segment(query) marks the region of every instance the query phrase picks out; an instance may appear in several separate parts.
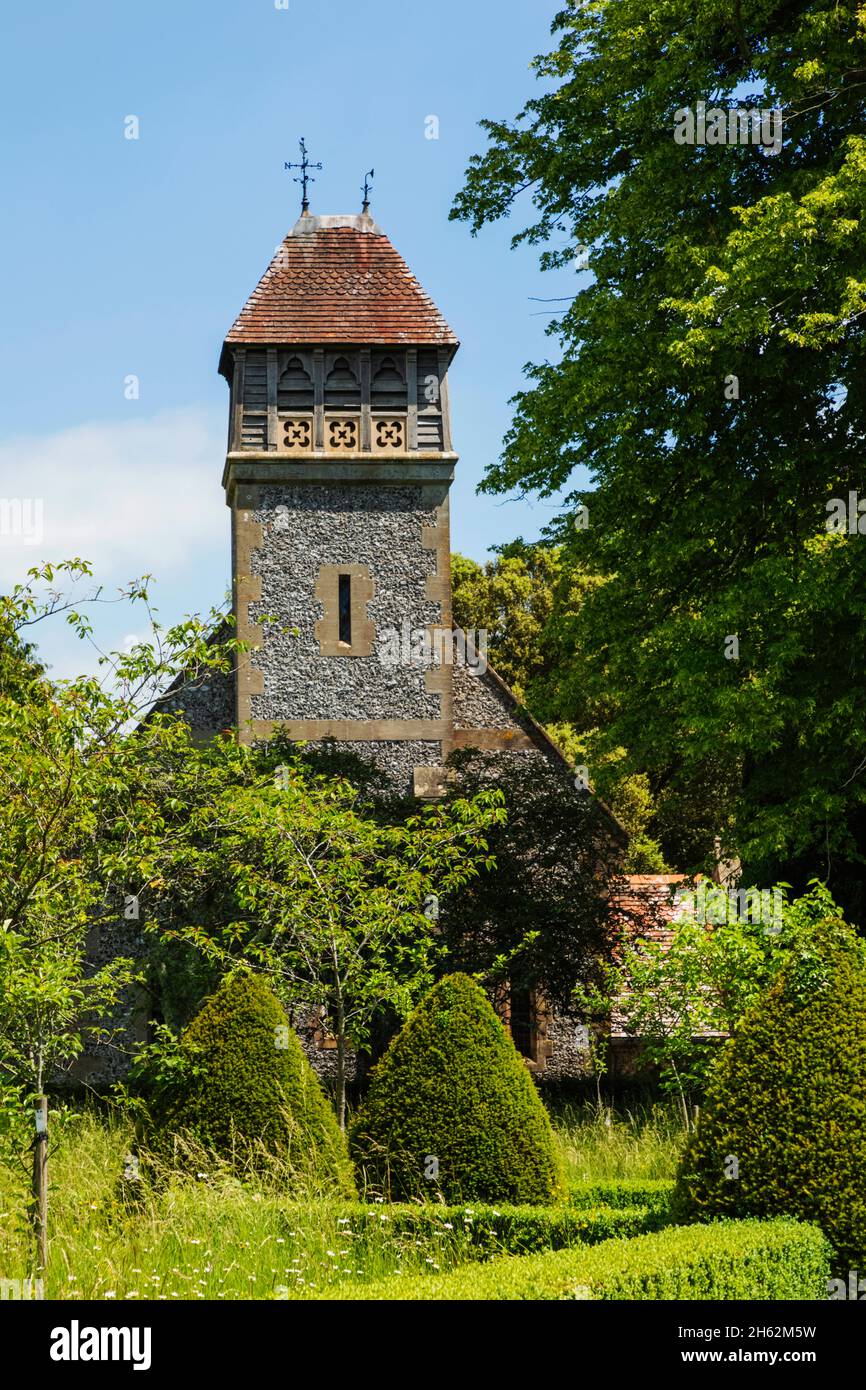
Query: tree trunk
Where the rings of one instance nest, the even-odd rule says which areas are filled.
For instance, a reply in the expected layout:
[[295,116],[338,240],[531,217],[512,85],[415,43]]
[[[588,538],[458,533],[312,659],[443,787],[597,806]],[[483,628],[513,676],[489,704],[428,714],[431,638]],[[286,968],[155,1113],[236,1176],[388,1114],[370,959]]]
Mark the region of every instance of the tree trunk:
[[336,1020],[337,1024],[337,1105],[340,1130],[345,1133],[346,1125],[346,1050],[343,1007],[338,1004]]
[[41,1094],[35,1100],[35,1116],[36,1132],[33,1145],[33,1171],[32,1175],[33,1221],[36,1255],[37,1273],[41,1274],[47,1266],[48,1246],[47,1226],[48,1212],[48,1098]]

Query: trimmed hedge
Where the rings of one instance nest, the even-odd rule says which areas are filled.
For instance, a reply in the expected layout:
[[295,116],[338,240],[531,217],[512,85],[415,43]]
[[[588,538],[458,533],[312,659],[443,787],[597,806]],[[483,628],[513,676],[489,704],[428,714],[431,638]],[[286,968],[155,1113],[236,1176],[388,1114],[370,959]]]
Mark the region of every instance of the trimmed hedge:
[[242,1168],[255,1160],[259,1147],[287,1161],[307,1183],[311,1178],[333,1195],[356,1196],[346,1145],[333,1111],[275,994],[260,977],[244,971],[225,978],[214,994],[209,997],[180,1039],[180,1050],[188,1060],[183,1081],[155,1104],[155,1147],[165,1152],[175,1134],[186,1132],[223,1157],[236,1160]]
[[746,1015],[733,1037],[724,1047],[711,1076],[695,1135],[690,1140],[682,1157],[674,1206],[679,1219],[705,1221],[720,1217],[790,1217],[819,1223],[834,1246],[844,1269],[866,1268],[866,971],[862,945],[841,922],[826,921],[815,938],[784,969],[764,998]]
[[579,1247],[536,1255],[495,1259],[486,1264],[468,1264],[444,1275],[393,1277],[367,1284],[343,1283],[307,1295],[329,1300],[399,1301],[408,1300],[618,1300],[633,1301],[826,1300],[831,1250],[819,1227],[781,1220],[722,1222],[706,1226],[676,1227],[630,1239],[609,1240],[593,1248]]
[[672,1200],[675,1184],[673,1179],[625,1179],[602,1181],[574,1181],[569,1183],[569,1198],[571,1206],[580,1209],[602,1206],[617,1209],[623,1209],[635,1206],[667,1211]]
[[666,1217],[657,1210],[632,1205],[620,1210],[601,1206],[590,1209],[555,1206],[450,1207],[427,1204],[342,1205],[334,1206],[334,1217],[346,1221],[356,1240],[366,1232],[384,1229],[391,1234],[426,1240],[441,1238],[443,1242],[467,1251],[466,1258],[487,1257],[504,1254],[517,1255],[567,1248],[577,1245],[593,1245],[615,1237],[629,1237],[660,1229]]
[[412,1013],[372,1073],[369,1092],[350,1130],[350,1144],[360,1181],[394,1199],[441,1193],[447,1202],[548,1203],[566,1196],[560,1161],[549,1118],[526,1067],[481,988],[466,975],[456,974],[441,979]]

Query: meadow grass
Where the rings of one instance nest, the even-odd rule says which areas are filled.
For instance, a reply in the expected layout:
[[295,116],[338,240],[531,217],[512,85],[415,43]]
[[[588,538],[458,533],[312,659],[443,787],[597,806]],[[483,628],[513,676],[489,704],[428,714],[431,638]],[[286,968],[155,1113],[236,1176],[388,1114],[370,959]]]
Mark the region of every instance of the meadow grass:
[[573,1181],[597,1181],[627,1179],[673,1179],[686,1135],[679,1112],[671,1104],[649,1103],[618,1111],[606,1105],[587,1103],[580,1105],[564,1105],[554,1116],[554,1128],[563,1153],[569,1179]]
[[[463,1229],[422,1233],[397,1230],[382,1203],[380,1220],[361,1222],[345,1215],[347,1204],[320,1196],[309,1176],[299,1198],[296,1174],[282,1173],[276,1164],[264,1175],[251,1169],[239,1176],[202,1151],[188,1148],[173,1171],[150,1172],[138,1183],[123,1182],[124,1159],[133,1146],[132,1125],[122,1114],[91,1110],[60,1112],[55,1123],[50,1168],[51,1203],[49,1267],[43,1279],[45,1297],[57,1299],[279,1299],[311,1294],[339,1283],[378,1280],[394,1274],[439,1273],[478,1256]],[[672,1176],[682,1135],[670,1113],[660,1107],[617,1116],[589,1106],[564,1108],[554,1120],[570,1177],[576,1180]],[[7,1155],[0,1165],[0,1278],[22,1279],[31,1275],[31,1243],[26,1219],[27,1183],[25,1168]]]

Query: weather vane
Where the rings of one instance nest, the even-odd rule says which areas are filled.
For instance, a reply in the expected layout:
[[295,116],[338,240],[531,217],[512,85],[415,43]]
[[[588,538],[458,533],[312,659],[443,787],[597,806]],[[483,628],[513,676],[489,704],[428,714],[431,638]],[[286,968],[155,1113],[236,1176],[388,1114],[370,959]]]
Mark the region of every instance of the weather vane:
[[308,160],[304,137],[299,142],[302,158],[300,163],[294,163],[284,162],[284,169],[289,170],[297,168],[303,172],[300,178],[294,177],[293,181],[302,184],[302,214],[309,211],[309,202],[307,189],[308,183],[316,181],[308,173],[309,168],[320,170],[324,167],[321,162],[313,164]]
[[362,213],[367,214],[369,207],[369,199],[370,187],[369,180],[375,178],[375,170],[373,168],[365,174],[365,181],[363,187],[363,200]]

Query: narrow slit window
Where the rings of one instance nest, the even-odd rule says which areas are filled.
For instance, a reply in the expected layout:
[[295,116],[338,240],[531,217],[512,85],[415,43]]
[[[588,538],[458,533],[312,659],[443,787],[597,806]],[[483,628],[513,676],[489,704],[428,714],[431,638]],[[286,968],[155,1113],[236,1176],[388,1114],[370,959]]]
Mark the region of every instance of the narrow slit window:
[[351,613],[351,575],[341,573],[338,580],[339,642],[351,646],[352,636]]

